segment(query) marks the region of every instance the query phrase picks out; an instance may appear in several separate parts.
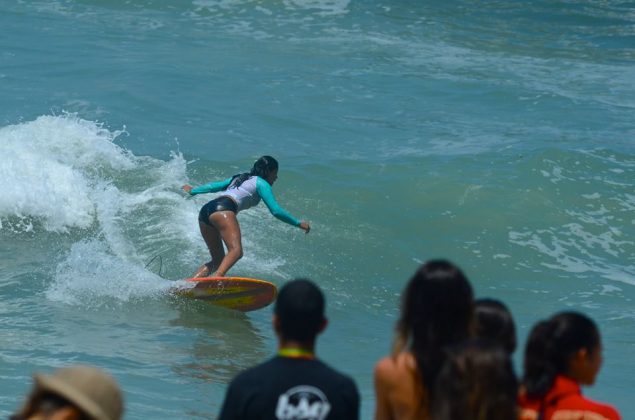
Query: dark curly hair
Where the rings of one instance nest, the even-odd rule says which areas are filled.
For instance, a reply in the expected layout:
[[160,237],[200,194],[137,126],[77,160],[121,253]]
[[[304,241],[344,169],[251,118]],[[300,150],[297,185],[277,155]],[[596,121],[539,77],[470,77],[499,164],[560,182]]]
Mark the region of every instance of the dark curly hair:
[[279,166],[277,160],[270,156],[266,155],[261,157],[254,163],[252,168],[250,172],[241,173],[233,176],[231,182],[227,188],[237,188],[244,182],[252,176],[257,176],[261,178],[266,179],[270,172],[277,170]]

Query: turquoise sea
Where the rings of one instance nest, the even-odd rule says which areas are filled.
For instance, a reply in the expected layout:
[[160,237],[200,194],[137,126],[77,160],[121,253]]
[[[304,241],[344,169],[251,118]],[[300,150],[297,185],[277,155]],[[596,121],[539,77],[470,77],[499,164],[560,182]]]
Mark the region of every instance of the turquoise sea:
[[207,258],[197,223],[198,208],[213,196],[185,197],[178,188],[184,183],[201,184],[247,170],[259,155],[272,154],[282,165],[274,191],[284,208],[313,225],[309,236],[272,218],[263,205],[240,214],[246,254],[231,274],[267,279],[279,285],[297,276],[313,278],[326,292],[330,326],[318,342],[318,356],[354,378],[362,394],[362,419],[373,417],[373,363],[389,352],[402,288],[420,263],[436,256],[451,259],[464,269],[479,296],[500,298],[510,306],[518,325],[521,346],[514,359],[520,373],[522,346],[531,324],[562,309],[582,310],[597,321],[603,334],[605,363],[595,386],[584,390],[588,396],[617,405],[625,419],[634,419],[635,361],[635,1],[615,0],[467,1],[463,0],[1,0],[0,5],[0,417],[14,412],[31,386],[31,374],[74,363],[96,364],[113,373],[125,391],[127,419],[183,419],[216,418],[228,382],[236,373],[271,356],[277,344],[270,327],[271,307],[243,315],[171,295],[170,290]]

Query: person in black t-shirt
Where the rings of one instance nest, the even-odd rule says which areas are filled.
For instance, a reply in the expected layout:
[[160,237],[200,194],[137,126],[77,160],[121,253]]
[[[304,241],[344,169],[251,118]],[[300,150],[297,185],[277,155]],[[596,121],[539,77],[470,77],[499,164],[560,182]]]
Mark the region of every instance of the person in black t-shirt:
[[359,418],[359,393],[353,380],[330,367],[316,358],[314,353],[316,337],[326,328],[327,320],[324,315],[325,302],[323,294],[313,282],[303,279],[298,279],[285,284],[281,289],[274,308],[273,327],[278,338],[279,348],[277,356],[238,375],[230,384],[218,420],[265,419],[288,420],[355,420]]

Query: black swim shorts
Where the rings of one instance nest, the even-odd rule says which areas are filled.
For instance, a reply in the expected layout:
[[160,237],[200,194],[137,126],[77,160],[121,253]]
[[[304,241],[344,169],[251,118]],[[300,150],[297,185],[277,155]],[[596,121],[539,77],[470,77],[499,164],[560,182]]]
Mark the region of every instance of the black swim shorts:
[[216,212],[221,211],[231,211],[237,214],[237,204],[230,198],[226,196],[221,196],[209,202],[202,207],[199,213],[198,220],[208,225],[210,225],[209,219],[210,215]]

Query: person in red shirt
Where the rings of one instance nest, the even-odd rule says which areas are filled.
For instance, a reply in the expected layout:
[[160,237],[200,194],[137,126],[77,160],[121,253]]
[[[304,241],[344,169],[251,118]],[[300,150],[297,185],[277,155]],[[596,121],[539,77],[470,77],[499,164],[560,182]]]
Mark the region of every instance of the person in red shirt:
[[599,331],[595,323],[585,315],[575,312],[561,312],[546,321],[542,321],[535,325],[530,333],[525,349],[524,374],[518,402],[520,407],[519,420],[621,420],[617,410],[609,405],[596,402],[584,397],[581,392],[580,385],[592,385],[599,371],[602,361],[602,349]]

